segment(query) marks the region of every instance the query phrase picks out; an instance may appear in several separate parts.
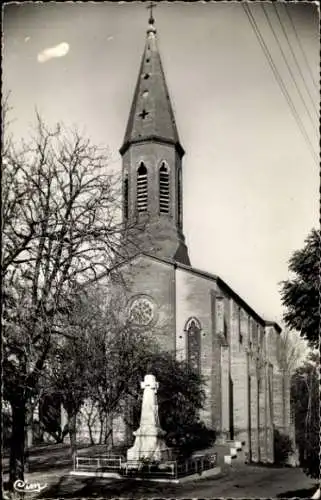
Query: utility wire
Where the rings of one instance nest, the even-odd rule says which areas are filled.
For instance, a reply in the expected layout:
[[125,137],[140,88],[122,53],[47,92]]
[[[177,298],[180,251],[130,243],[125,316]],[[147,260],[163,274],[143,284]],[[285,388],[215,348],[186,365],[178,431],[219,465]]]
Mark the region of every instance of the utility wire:
[[318,91],[318,85],[314,78],[311,68],[304,50],[297,32],[294,22],[290,13],[290,11],[287,4],[286,3],[284,4],[285,10],[290,21],[292,27],[295,34],[296,39],[300,48],[307,67],[312,81],[314,85],[316,90]]
[[307,113],[309,115],[313,128],[315,125],[315,121],[313,118],[311,113],[306,104],[305,100],[299,87],[290,65],[289,64],[286,56],[275,31],[266,10],[263,3],[261,3],[261,6],[264,13],[266,19],[275,39],[282,55],[284,61],[287,67],[292,79],[295,86]]
[[297,112],[292,100],[280,75],[276,67],[270,52],[261,34],[257,24],[251,12],[247,3],[242,3],[243,8],[254,32],[265,55],[271,68],[273,73],[288,104],[290,108],[292,114],[298,126],[314,160],[318,166],[318,160],[312,144],[308,135],[305,129],[301,119]]
[[288,35],[285,29],[281,18],[275,3],[273,3],[273,6],[277,16],[282,29],[284,35],[286,39],[292,55],[305,87],[306,91],[309,96],[310,100],[315,111],[317,116],[318,116],[318,112],[315,101],[313,99],[310,91],[305,78],[302,71],[291,43],[290,43]]

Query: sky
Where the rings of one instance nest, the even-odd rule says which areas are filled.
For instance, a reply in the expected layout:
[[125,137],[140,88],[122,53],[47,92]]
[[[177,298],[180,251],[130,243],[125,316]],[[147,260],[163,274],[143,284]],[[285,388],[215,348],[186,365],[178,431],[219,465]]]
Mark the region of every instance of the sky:
[[[267,20],[261,2],[251,3],[250,10],[269,51],[271,63],[282,83],[278,83],[241,3],[227,2],[158,2],[154,12],[158,43],[181,142],[186,152],[183,161],[184,230],[192,266],[220,276],[265,319],[282,323],[283,312],[280,294],[280,282],[289,278],[288,261],[294,251],[301,248],[312,227],[317,227],[319,200],[318,126],[319,92],[319,7],[312,2],[264,4]],[[120,169],[121,159],[118,150],[122,143],[145,42],[148,16],[146,5],[140,2],[30,3],[6,3],[3,13],[3,92],[10,90],[14,117],[13,130],[16,137],[27,137],[35,120],[35,108],[50,125],[62,120],[67,126],[77,126],[97,144],[108,147],[116,169]],[[292,109],[281,90],[280,85],[290,98]]]

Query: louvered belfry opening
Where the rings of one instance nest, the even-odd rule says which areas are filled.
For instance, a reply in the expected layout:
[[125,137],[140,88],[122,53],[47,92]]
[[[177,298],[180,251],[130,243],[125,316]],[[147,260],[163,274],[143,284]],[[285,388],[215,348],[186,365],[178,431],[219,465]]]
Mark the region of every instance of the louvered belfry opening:
[[168,168],[164,162],[163,161],[159,170],[159,209],[161,214],[168,214],[169,212],[169,173]]
[[141,162],[137,172],[137,208],[138,212],[147,212],[148,190],[148,186],[147,169],[144,163],[142,162]]
[[182,180],[181,177],[181,171],[180,168],[178,172],[177,183],[177,203],[178,219],[178,223],[181,229],[182,225],[182,202],[181,189],[182,183],[181,185]]
[[128,219],[129,203],[128,198],[129,192],[128,177],[126,176],[124,180],[124,216],[127,220]]

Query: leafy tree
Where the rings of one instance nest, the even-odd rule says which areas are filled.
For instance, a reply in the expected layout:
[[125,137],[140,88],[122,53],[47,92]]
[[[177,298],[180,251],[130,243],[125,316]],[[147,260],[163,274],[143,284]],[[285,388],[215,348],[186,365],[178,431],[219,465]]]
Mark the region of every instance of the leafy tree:
[[28,403],[39,393],[40,380],[50,354],[66,334],[64,326],[68,320],[69,310],[80,287],[104,274],[108,274],[116,262],[129,256],[122,242],[123,227],[118,218],[119,194],[114,174],[108,171],[108,155],[85,139],[76,131],[69,131],[60,124],[50,130],[38,115],[35,135],[28,141],[15,142],[6,127],[3,151],[2,186],[2,233],[3,333],[3,372],[4,378],[3,397],[11,405],[12,429],[10,464],[10,483],[23,478],[24,470],[24,446]]
[[319,373],[320,355],[318,351],[315,351],[310,354],[309,358],[302,367],[298,368],[292,379],[291,395],[294,402],[296,435],[296,442],[299,448],[300,460],[300,464],[303,468],[306,474],[314,478],[318,478],[320,473],[320,418],[319,414],[320,408],[319,391],[320,371]]
[[142,393],[139,389],[141,381],[147,373],[154,374],[159,383],[158,396],[160,423],[165,432],[168,446],[176,448],[181,455],[188,456],[195,450],[205,448],[213,444],[215,440],[215,431],[206,427],[200,420],[199,414],[203,407],[205,399],[204,386],[204,380],[190,369],[185,362],[177,361],[171,353],[154,352],[145,354],[141,360],[140,367],[136,375],[136,383],[130,394],[135,397],[134,416],[133,422],[136,429],[139,425],[142,397]]
[[320,235],[318,231],[313,229],[307,238],[303,249],[294,252],[289,262],[289,270],[294,274],[293,278],[283,282],[281,294],[283,304],[286,309],[284,316],[284,321],[289,328],[297,330],[313,344],[316,345],[319,339],[319,283],[320,258]]
[[274,463],[278,465],[286,465],[290,454],[293,452],[293,446],[290,437],[286,435],[281,433],[276,429],[274,431]]

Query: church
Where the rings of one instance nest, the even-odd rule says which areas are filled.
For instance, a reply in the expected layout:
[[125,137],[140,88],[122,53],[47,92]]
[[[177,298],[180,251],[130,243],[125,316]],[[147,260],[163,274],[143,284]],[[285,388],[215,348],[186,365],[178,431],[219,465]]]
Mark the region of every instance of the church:
[[157,340],[161,347],[174,353],[177,359],[185,360],[206,379],[206,404],[201,417],[205,424],[216,429],[220,441],[238,440],[242,442],[253,461],[273,462],[273,428],[289,435],[291,426],[289,378],[278,367],[277,354],[281,329],[278,324],[264,319],[218,276],[195,268],[191,264],[183,230],[183,203],[182,194],[184,149],[180,141],[159,52],[154,18],[151,14],[147,31],[146,41],[123,142],[120,151],[122,158],[123,216],[125,225],[137,220],[144,223],[144,229],[139,236],[141,252],[129,266],[131,284],[128,309],[131,320],[146,329],[160,324]]
[[206,379],[206,403],[201,416],[205,424],[215,429],[220,443],[235,441],[242,442],[252,461],[273,462],[273,430],[277,429],[289,435],[291,426],[289,378],[278,366],[277,355],[281,329],[278,324],[264,319],[226,283],[218,276],[193,267],[185,241],[183,226],[183,203],[182,194],[184,149],[180,141],[159,52],[154,17],[150,15],[145,45],[121,151],[122,164],[123,220],[129,226],[137,220],[145,225],[139,236],[140,252],[126,268],[131,285],[128,303],[128,313],[132,322],[146,330],[158,327],[157,341],[162,348],[175,354],[177,359],[184,360]]

